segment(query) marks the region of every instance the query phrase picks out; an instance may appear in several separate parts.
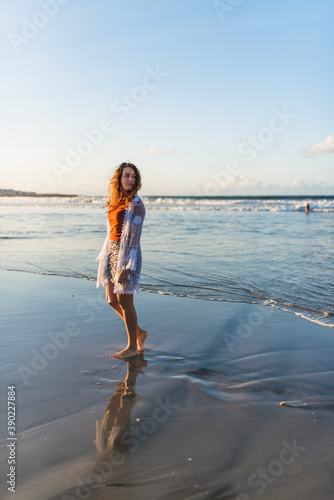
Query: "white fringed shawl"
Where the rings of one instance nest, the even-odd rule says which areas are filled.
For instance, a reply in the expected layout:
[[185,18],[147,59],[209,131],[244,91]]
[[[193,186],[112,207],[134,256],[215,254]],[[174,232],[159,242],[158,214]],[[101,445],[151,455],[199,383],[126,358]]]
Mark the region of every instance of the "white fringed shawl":
[[[140,268],[137,269],[137,262],[138,252],[141,252],[140,245],[140,239],[143,223],[145,216],[145,207],[140,197],[137,194],[128,207],[125,212],[121,238],[120,243],[120,248],[115,280],[114,293],[138,293],[139,289],[140,272]],[[106,286],[108,283],[108,279],[106,271],[108,262],[108,250],[110,238],[110,226],[108,220],[107,229],[107,235],[101,250],[99,254],[95,260],[99,262],[96,287],[99,288]],[[127,282],[122,284],[118,283],[118,278],[121,270],[128,269],[131,271]]]

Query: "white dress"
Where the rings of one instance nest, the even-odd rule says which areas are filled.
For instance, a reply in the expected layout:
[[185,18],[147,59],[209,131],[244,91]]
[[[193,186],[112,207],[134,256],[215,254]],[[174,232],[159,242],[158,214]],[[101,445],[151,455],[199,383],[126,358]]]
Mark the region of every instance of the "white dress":
[[[118,261],[115,279],[116,283],[114,287],[114,293],[122,293],[131,294],[138,293],[139,289],[139,285],[141,268],[141,259],[137,257],[141,254],[140,244],[140,240],[143,223],[145,216],[145,207],[140,197],[137,194],[125,211],[123,226],[120,243],[120,247]],[[110,226],[108,221],[107,228],[107,235],[101,250],[99,254],[95,260],[99,262],[96,287],[99,288],[106,286],[108,283],[107,266],[108,262],[108,250],[110,238]],[[132,271],[129,275],[128,281],[122,284],[117,282],[120,272],[124,269],[128,269]]]

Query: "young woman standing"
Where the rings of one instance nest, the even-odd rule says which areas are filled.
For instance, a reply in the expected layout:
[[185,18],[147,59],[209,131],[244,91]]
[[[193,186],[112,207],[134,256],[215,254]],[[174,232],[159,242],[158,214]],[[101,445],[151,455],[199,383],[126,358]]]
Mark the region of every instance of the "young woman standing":
[[137,321],[137,315],[133,299],[134,293],[138,293],[142,260],[141,256],[140,239],[145,213],[145,207],[137,193],[141,187],[141,176],[137,167],[131,163],[122,163],[116,170],[110,182],[108,190],[108,200],[106,205],[108,217],[108,226],[107,235],[102,249],[96,260],[99,262],[97,281],[97,288],[105,286],[107,302],[125,322],[128,339],[128,343],[125,349],[109,356],[122,359],[136,355],[144,350],[144,342],[148,333],[140,328]]

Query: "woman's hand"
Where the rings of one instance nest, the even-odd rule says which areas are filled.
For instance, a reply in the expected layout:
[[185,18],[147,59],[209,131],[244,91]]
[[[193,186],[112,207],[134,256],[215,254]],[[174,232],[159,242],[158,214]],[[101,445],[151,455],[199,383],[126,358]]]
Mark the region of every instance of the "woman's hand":
[[127,283],[130,269],[122,269],[120,272],[118,279],[118,283],[123,284]]

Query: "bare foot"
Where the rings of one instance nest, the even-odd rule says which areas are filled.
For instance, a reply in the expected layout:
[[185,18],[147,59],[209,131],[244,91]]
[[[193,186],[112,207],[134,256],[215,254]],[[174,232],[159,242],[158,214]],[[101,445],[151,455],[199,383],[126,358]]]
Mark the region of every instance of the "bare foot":
[[137,333],[137,347],[139,352],[143,352],[144,350],[144,343],[148,335],[147,331],[143,330],[139,327],[138,326]]
[[110,357],[114,358],[123,359],[134,356],[138,355],[139,353],[138,349],[133,349],[127,348],[117,353],[110,355]]

